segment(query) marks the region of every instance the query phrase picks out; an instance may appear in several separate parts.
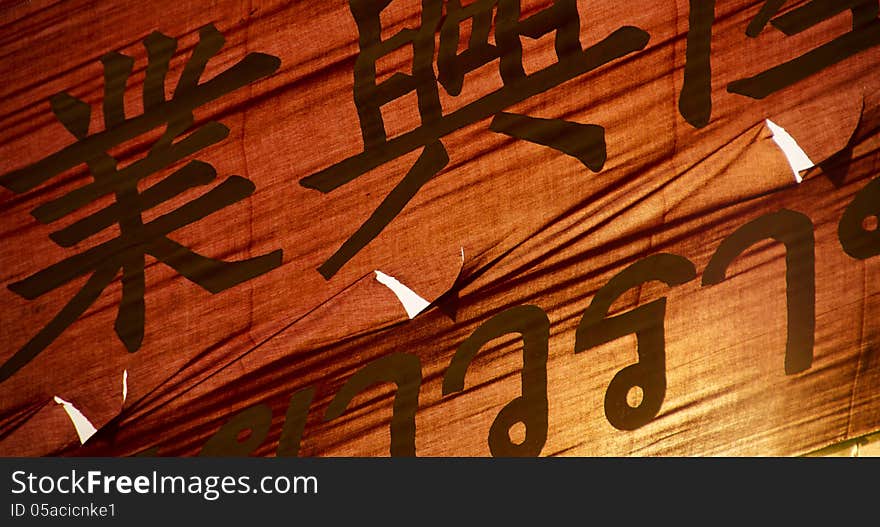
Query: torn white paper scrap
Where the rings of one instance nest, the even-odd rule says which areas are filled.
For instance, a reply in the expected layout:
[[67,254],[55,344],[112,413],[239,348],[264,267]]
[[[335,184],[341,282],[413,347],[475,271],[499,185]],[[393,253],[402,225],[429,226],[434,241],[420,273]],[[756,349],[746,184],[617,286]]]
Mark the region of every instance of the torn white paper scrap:
[[403,306],[409,318],[412,319],[428,307],[430,303],[394,278],[377,270],[375,272],[377,281],[388,287],[397,297]]
[[83,444],[93,435],[98,431],[87,418],[71,403],[55,395],[54,400],[57,404],[62,405],[72,422],[79,437],[81,444]]
[[809,157],[790,134],[783,128],[767,118],[766,124],[772,133],[772,138],[784,153],[793,171],[795,178],[798,183],[802,182],[801,172],[809,169],[815,166]]

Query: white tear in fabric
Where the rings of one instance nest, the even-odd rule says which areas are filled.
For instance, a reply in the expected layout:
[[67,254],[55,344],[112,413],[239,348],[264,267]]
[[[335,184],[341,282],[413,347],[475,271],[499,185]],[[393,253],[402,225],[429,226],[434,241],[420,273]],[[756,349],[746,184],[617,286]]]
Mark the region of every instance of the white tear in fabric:
[[127,396],[127,390],[128,392],[127,384],[127,380],[128,374],[127,369],[123,371],[122,384],[122,400],[123,404],[125,403]]
[[397,297],[403,306],[409,318],[412,319],[428,307],[430,303],[394,278],[376,269],[375,273],[377,281],[388,287]]
[[98,431],[87,418],[71,403],[55,395],[54,400],[57,404],[62,405],[72,422],[79,437],[81,444],[83,444],[93,435]]
[[765,121],[767,126],[773,134],[772,138],[783,152],[787,159],[798,183],[802,182],[801,172],[814,167],[815,165],[793,137],[783,128],[772,121],[768,119]]

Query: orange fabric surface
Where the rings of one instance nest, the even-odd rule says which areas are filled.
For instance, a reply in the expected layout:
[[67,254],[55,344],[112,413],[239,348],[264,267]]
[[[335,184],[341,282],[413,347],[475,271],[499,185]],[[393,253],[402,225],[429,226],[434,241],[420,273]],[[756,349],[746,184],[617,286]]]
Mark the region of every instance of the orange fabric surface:
[[[456,129],[441,139],[450,162],[423,186],[381,233],[328,280],[317,271],[417,162],[418,152],[408,152],[325,194],[301,185],[300,180],[365,151],[353,91],[359,32],[347,2],[73,2],[3,3],[0,30],[0,175],[26,167],[76,142],[51,111],[49,98],[62,90],[92,106],[90,134],[102,130],[103,55],[114,50],[135,59],[125,92],[126,118],[140,116],[147,57],[142,41],[155,30],[178,41],[165,88],[169,98],[203,27],[212,23],[227,41],[205,70],[203,83],[255,52],[281,59],[274,73],[197,108],[196,125],[217,121],[229,128],[229,137],[143,179],[140,191],[196,158],[215,167],[218,182],[237,174],[255,185],[252,195],[168,234],[174,241],[204,256],[229,262],[284,251],[280,267],[213,294],[150,255],[145,260],[145,325],[141,348],[130,353],[113,331],[123,289],[118,275],[88,310],[30,362],[0,384],[0,455],[126,456],[145,451],[172,456],[197,454],[229,419],[258,404],[271,408],[271,423],[252,447],[255,455],[277,455],[292,395],[313,387],[299,456],[388,456],[395,385],[382,383],[357,396],[342,416],[325,422],[325,411],[346,381],[372,361],[400,352],[419,357],[422,377],[415,421],[415,452],[422,456],[488,456],[490,427],[502,407],[521,394],[522,343],[514,334],[490,342],[472,360],[461,392],[443,395],[443,378],[458,347],[482,324],[505,309],[532,304],[547,313],[550,323],[547,369],[547,438],[540,455],[599,456],[654,455],[797,455],[880,429],[880,262],[877,258],[855,259],[842,249],[837,229],[845,209],[876,175],[880,142],[879,47],[872,47],[759,100],[727,91],[728,84],[798,57],[852,30],[849,11],[792,37],[769,25],[754,39],[744,33],[765,2],[746,0],[717,2],[711,42],[711,121],[701,129],[686,122],[678,109],[687,55],[689,2],[578,2],[581,45],[590,47],[623,26],[639,27],[651,36],[646,47],[516,103],[504,112],[603,126],[608,159],[599,173],[555,149],[490,131],[491,115]],[[683,256],[695,264],[696,278],[673,288],[654,281],[625,293],[610,309],[615,316],[665,296],[665,396],[657,416],[633,431],[613,428],[602,408],[613,375],[639,358],[632,335],[574,354],[577,326],[600,287],[639,259],[663,253]],[[30,301],[5,287],[120,234],[117,225],[71,247],[59,247],[48,235],[114,202],[110,194],[50,226],[34,220],[33,209],[92,181],[88,166],[80,164],[26,193],[0,189],[0,303],[0,362],[10,359],[84,286],[84,275]],[[786,208],[810,219],[815,237],[815,344],[810,369],[786,376],[786,253],[781,243],[761,242],[733,260],[722,283],[702,286],[703,273],[721,242],[751,221]],[[438,91],[448,114],[505,86],[495,61],[465,75],[461,95]],[[787,129],[816,165],[798,182],[764,122],[767,118]],[[390,138],[420,126],[414,95],[382,108]],[[386,35],[420,24],[421,2],[394,0],[381,15]],[[433,305],[411,320],[390,289],[375,280],[377,270],[394,277]],[[523,64],[528,75],[557,62],[552,35],[535,40],[523,38]],[[162,129],[111,149],[121,168],[143,157]],[[72,402],[99,430],[84,446],[54,396]],[[145,223],[181,207],[208,189],[192,189],[143,213]],[[380,80],[410,67],[405,53],[379,63]],[[552,1],[522,1],[523,13],[539,12]],[[782,7],[783,14],[810,2],[793,0]],[[127,396],[122,400],[122,372],[127,371]]]

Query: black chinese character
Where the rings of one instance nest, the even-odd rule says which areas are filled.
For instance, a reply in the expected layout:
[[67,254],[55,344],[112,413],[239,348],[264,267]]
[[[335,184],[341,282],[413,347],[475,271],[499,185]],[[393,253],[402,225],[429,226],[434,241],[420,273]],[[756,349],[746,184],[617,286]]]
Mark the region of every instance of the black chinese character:
[[[459,0],[447,0],[445,17],[443,0],[423,0],[419,29],[404,29],[387,39],[382,40],[380,14],[392,1],[350,0],[350,7],[358,27],[360,51],[354,69],[354,98],[360,121],[365,151],[300,180],[301,186],[327,193],[359,177],[371,169],[418,149],[423,150],[415,164],[366,221],[318,270],[327,280],[373,239],[398,215],[424,184],[435,176],[448,164],[449,158],[441,139],[451,132],[492,116],[491,130],[553,148],[575,157],[594,172],[602,169],[606,157],[603,127],[553,119],[540,119],[502,112],[509,107],[646,46],[650,36],[639,28],[624,26],[595,45],[583,50],[578,38],[580,25],[576,0],[556,0],[548,7],[521,21],[520,0],[479,0],[464,7]],[[498,59],[503,87],[451,113],[444,114],[440,101],[438,85],[454,96],[461,92],[464,74]],[[381,112],[383,106],[412,92],[416,92],[421,123],[417,128],[394,138],[388,139]],[[553,32],[555,36],[556,63],[542,70],[527,75],[523,69],[521,36],[536,39]],[[381,83],[376,82],[376,64],[379,59],[405,46],[412,46],[413,63],[410,74],[397,73]],[[459,54],[460,24],[471,18],[473,29],[466,50]],[[432,67],[435,33],[439,28],[438,76]],[[493,11],[495,24],[495,44],[488,43]]]
[[[116,224],[119,228],[120,236],[67,258],[8,287],[26,299],[34,299],[84,275],[90,275],[85,285],[46,326],[0,368],[0,381],[7,379],[47,347],[90,306],[121,271],[122,295],[114,330],[130,352],[138,351],[143,341],[145,317],[145,254],[151,255],[210,292],[217,293],[281,266],[282,250],[242,261],[226,262],[199,255],[169,238],[171,232],[208,216],[253,194],[254,183],[233,175],[198,198],[145,224],[142,213],[195,187],[209,185],[217,176],[213,167],[196,159],[140,193],[137,182],[227,137],[229,130],[218,122],[209,122],[176,142],[194,124],[193,109],[273,73],[280,66],[279,58],[254,52],[209,81],[198,83],[209,59],[219,52],[225,39],[212,25],[200,30],[200,38],[169,100],[165,96],[165,78],[178,42],[155,31],[143,41],[149,55],[143,91],[144,114],[126,120],[123,99],[125,86],[132,70],[133,58],[113,52],[103,57],[105,89],[103,105],[104,131],[89,135],[90,105],[64,92],[50,98],[53,112],[77,142],[31,165],[0,177],[0,184],[18,194],[28,191],[75,166],[86,162],[94,181],[33,209],[32,214],[41,223],[50,224],[111,193],[116,202],[49,235],[61,247],[70,247]],[[110,149],[164,125],[164,132],[143,158],[119,170]]]
[[[757,99],[761,99],[769,95],[799,82],[833,65],[880,44],[880,21],[878,15],[880,4],[877,0],[815,0],[769,21],[772,25],[790,37],[848,10],[852,13],[852,30],[801,56],[765,71],[755,76],[733,82],[728,87],[728,91]],[[778,10],[783,2],[768,2],[774,9]]]
[[[856,54],[880,44],[880,21],[878,17],[879,0],[815,0],[777,17],[786,0],[767,0],[745,30],[748,37],[757,38],[768,23],[790,37],[848,10],[852,12],[852,31],[845,34],[803,55],[749,78],[737,80],[728,85],[727,91],[756,99],[760,99],[797,83]],[[687,38],[687,50],[683,84],[679,101],[680,114],[694,127],[701,128],[709,123],[712,110],[710,45],[715,14],[715,0],[690,0],[689,28]]]

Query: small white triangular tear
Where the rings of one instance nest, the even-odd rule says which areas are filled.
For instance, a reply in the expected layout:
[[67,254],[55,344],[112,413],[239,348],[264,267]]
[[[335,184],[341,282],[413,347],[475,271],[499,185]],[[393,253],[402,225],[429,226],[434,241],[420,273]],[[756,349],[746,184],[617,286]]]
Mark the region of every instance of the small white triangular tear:
[[377,270],[375,272],[377,281],[388,287],[397,297],[403,306],[409,318],[412,319],[428,307],[430,303],[394,278]]
[[798,183],[802,182],[801,172],[814,167],[815,165],[793,137],[783,128],[767,118],[766,124],[772,133],[772,138],[783,152],[787,159]]
[[122,386],[122,400],[123,404],[125,403],[127,396],[127,390],[128,392],[127,384],[127,380],[128,374],[127,369],[123,371]]
[[87,418],[71,403],[55,396],[53,401],[62,406],[70,418],[75,428],[80,440],[81,444],[83,444],[93,435],[98,431]]

